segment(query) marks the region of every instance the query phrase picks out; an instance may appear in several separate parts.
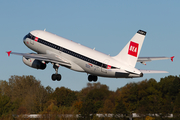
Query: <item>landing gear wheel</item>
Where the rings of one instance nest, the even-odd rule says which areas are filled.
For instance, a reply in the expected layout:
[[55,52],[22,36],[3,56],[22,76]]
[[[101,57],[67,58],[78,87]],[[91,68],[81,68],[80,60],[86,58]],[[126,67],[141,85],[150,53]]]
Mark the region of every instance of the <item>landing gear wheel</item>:
[[52,75],[51,77],[54,82],[56,79],[56,74],[52,74]]
[[57,81],[59,81],[61,80],[61,75],[59,74],[56,75],[57,79],[56,77]]
[[53,81],[57,81],[55,80],[60,81],[61,79],[61,75],[59,74],[53,74],[51,77]]
[[93,81],[96,82],[98,78],[96,77],[98,76],[90,75],[88,77],[88,81],[91,82]]
[[56,80],[59,81],[61,80],[61,76],[62,75],[58,74],[58,71],[59,65],[57,64],[52,63],[53,65],[54,70],[55,68],[56,73],[54,75],[53,73],[51,77],[54,82]]
[[88,81],[91,82],[92,82],[92,76],[90,74],[88,77]]
[[98,76],[93,76],[93,81],[96,82],[98,78],[96,77]]

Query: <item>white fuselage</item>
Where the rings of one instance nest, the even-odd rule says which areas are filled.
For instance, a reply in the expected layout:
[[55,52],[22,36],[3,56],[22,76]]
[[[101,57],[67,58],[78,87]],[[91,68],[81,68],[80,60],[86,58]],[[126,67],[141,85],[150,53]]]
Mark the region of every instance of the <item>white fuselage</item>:
[[55,55],[60,56],[63,58],[71,64],[70,69],[81,72],[86,72],[86,73],[98,76],[106,77],[123,78],[142,77],[142,73],[137,69],[125,63],[118,61],[112,57],[108,55],[102,53],[95,50],[79,44],[61,37],[51,33],[44,31],[38,30],[36,30],[29,33],[32,35],[32,38],[24,38],[24,41],[25,45],[31,49],[39,54],[57,54]]

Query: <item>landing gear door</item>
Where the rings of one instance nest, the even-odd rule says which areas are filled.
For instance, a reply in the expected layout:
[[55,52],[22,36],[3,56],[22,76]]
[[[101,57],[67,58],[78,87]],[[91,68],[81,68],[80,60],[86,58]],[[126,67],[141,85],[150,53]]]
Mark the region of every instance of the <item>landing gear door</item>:
[[109,60],[105,59],[107,60],[104,60],[103,64],[102,62],[101,70],[103,73],[107,73],[107,65],[108,67]]

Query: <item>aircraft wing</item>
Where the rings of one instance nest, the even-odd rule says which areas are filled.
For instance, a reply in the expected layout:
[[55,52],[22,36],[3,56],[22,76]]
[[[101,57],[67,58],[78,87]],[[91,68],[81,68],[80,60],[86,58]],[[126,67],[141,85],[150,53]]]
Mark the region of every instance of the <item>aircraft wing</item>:
[[141,71],[143,73],[169,73],[167,71],[163,71],[151,70],[138,70]]
[[65,66],[71,67],[69,66],[71,66],[70,62],[69,62],[63,58],[58,55],[54,54],[37,54],[31,53],[33,54],[29,53],[18,53],[9,51],[8,53],[7,51],[9,57],[11,53],[12,54],[13,54],[22,56],[26,58],[32,58],[38,60],[49,62],[55,63],[58,64]]
[[137,63],[138,62],[139,62],[145,65],[147,64],[144,62],[148,62],[154,60],[160,60],[171,59],[172,62],[174,58],[174,56],[172,57],[138,57]]

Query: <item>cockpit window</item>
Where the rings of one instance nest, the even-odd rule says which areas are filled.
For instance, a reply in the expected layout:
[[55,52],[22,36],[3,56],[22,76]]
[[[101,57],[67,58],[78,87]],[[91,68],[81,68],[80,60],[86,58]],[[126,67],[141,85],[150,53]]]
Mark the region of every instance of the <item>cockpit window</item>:
[[28,34],[24,37],[24,39],[29,38],[34,40],[36,38],[30,33]]

